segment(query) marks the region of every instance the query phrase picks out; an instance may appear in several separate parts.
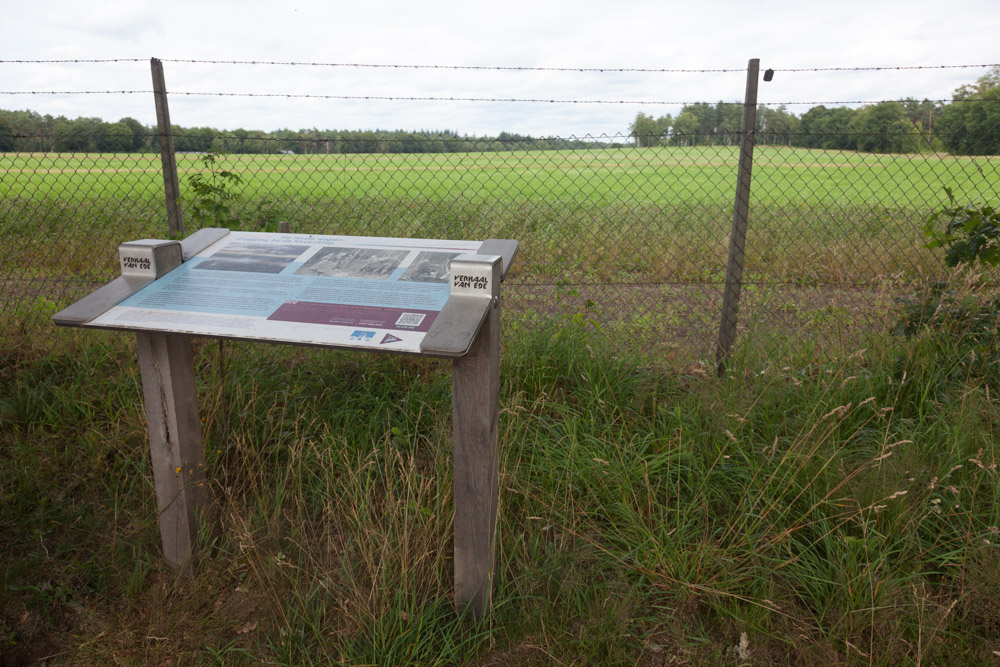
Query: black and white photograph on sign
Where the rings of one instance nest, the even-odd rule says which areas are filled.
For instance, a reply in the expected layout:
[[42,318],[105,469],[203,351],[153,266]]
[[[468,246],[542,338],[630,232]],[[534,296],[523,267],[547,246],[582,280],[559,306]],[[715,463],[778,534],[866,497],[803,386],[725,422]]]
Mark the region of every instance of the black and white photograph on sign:
[[319,251],[294,273],[301,275],[387,280],[409,253],[405,250],[395,250],[348,248],[324,248]]
[[400,276],[399,280],[406,281],[433,283],[444,283],[448,282],[451,259],[461,253],[421,251],[414,259],[406,271]]
[[308,246],[292,245],[281,245],[246,243],[232,243],[227,247],[201,262],[193,268],[200,269],[276,274],[280,272],[308,249]]

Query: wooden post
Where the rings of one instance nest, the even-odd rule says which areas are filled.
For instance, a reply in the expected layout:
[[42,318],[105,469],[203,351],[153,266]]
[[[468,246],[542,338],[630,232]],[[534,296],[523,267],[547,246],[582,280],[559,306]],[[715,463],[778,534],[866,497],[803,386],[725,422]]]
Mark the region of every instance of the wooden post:
[[162,165],[169,231],[173,234],[184,235],[184,225],[180,201],[180,189],[167,98],[162,62],[155,58],[151,58],[152,78]]
[[716,359],[719,378],[724,375],[726,360],[737,333],[739,299],[740,295],[748,215],[755,132],[759,59],[750,59],[748,66],[742,132],[730,249]]
[[487,615],[491,605],[494,580],[499,477],[498,432],[500,369],[500,301],[499,290],[501,269],[498,261],[494,266],[491,284],[494,297],[486,319],[468,354],[453,361],[453,490],[455,511],[454,526],[454,557],[455,603],[460,614],[479,619]]
[[203,447],[198,413],[193,354],[190,339],[180,335],[143,332],[136,332],[140,368],[151,452],[151,461],[156,491],[159,526],[165,560],[174,569],[188,569],[197,531],[196,517],[206,495]]

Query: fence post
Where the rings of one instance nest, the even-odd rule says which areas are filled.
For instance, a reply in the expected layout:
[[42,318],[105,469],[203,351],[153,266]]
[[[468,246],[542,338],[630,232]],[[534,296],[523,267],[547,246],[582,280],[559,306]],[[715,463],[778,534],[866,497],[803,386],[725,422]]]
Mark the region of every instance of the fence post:
[[179,236],[184,234],[184,225],[181,206],[179,201],[180,192],[176,161],[162,62],[158,59],[152,57],[151,62],[152,80],[157,120],[160,151],[167,209],[168,225],[170,233]]
[[190,561],[197,535],[197,517],[206,497],[203,441],[198,413],[194,358],[190,339],[181,335],[136,331],[136,338],[151,452],[151,462],[157,501],[158,521],[165,560],[174,569],[190,569]]
[[454,512],[454,552],[453,559],[456,607],[459,613],[478,620],[488,615],[491,608],[494,584],[496,553],[496,532],[499,485],[499,454],[498,445],[499,419],[501,308],[500,283],[502,274],[501,261],[495,261],[488,285],[493,295],[486,319],[466,356],[453,360],[453,486]]
[[733,222],[721,321],[716,352],[717,370],[719,377],[724,376],[727,356],[736,337],[738,320],[738,309],[744,259],[744,250],[746,237],[755,135],[759,59],[751,59],[748,64],[737,183],[734,207]]

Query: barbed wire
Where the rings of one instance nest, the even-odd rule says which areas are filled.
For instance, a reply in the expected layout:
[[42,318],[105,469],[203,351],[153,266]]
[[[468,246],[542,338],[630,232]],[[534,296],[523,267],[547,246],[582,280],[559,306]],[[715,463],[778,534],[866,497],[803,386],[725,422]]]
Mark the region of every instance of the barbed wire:
[[[373,138],[392,138],[398,133],[405,134],[409,140],[430,142],[453,139],[460,139],[468,141],[492,141],[497,138],[491,135],[481,136],[469,136],[458,134],[440,134],[433,131],[386,130],[382,129],[362,130],[340,129],[315,130],[318,137],[327,133],[344,133],[349,134],[371,132]],[[662,138],[677,137],[721,137],[741,133],[739,128],[697,131],[673,132],[668,135],[624,132],[559,136],[550,138],[572,140],[597,140],[622,137]],[[231,131],[213,130],[207,135],[213,138],[240,140],[304,142],[312,141],[313,137],[291,136],[271,136],[277,131],[269,131],[250,129],[246,135],[235,134]],[[768,129],[756,131],[793,136],[832,137],[854,137],[869,136],[869,132],[851,131],[806,131],[799,129]],[[207,136],[191,128],[171,131],[171,136],[178,138],[203,138]],[[18,139],[34,139],[51,137],[51,133],[37,132],[33,133],[15,132],[8,136]],[[895,136],[921,135],[927,131],[921,129],[890,131],[883,134]],[[503,140],[512,143],[521,141],[528,142],[541,138],[531,135],[513,135]],[[359,137],[349,136],[337,137],[329,136],[330,141],[356,141]],[[161,134],[154,130],[137,134],[147,139],[157,138]],[[292,133],[313,132],[313,129],[287,130]],[[262,135],[254,134],[258,132],[267,133]]]
[[812,72],[835,71],[847,71],[851,72],[866,71],[911,70],[950,69],[959,69],[982,68],[1000,67],[1000,64],[995,63],[985,64],[947,65],[894,66],[871,66],[849,67],[825,67],[803,68],[772,68],[776,72]]
[[[424,144],[459,143],[466,145],[492,145],[498,142],[505,145],[531,144],[543,141],[567,144],[582,142],[596,145],[641,139],[652,139],[665,141],[684,140],[704,140],[709,142],[701,146],[718,148],[731,145],[713,141],[729,139],[743,133],[738,127],[699,131],[675,132],[668,134],[619,132],[602,134],[533,136],[529,135],[502,136],[498,135],[476,136],[438,133],[429,131],[324,129],[326,130],[287,130],[288,134],[276,135],[275,131],[245,130],[246,134],[240,135],[231,131],[213,130],[205,134],[193,128],[180,128],[170,133],[175,140],[190,139],[200,141],[207,139],[258,144],[310,145],[319,142],[348,145],[361,144],[368,142],[404,142],[408,144]],[[765,137],[780,137],[781,141],[805,137],[853,140],[871,135],[867,132],[853,131],[831,132],[784,128],[764,128],[755,131],[762,147],[766,145]],[[10,137],[22,141],[53,139],[53,132],[14,132]],[[926,130],[916,129],[884,132],[885,137],[924,139]],[[160,134],[155,129],[138,134],[147,141],[158,138]],[[272,153],[256,151],[236,152],[241,155],[248,156],[260,155],[269,157]],[[409,151],[374,151],[380,154]]]
[[[162,58],[162,62],[194,64],[347,68],[435,70],[511,71],[515,72],[544,71],[590,73],[722,73],[746,72],[746,67],[730,68],[661,68],[639,67],[566,67],[499,65],[466,65],[326,62],[258,60],[196,59],[180,59]],[[981,64],[897,65],[871,66],[835,67],[771,68],[778,72],[810,72],[843,71],[847,72],[985,68],[1000,66],[996,63]],[[0,59],[0,64],[59,64],[137,62],[147,62],[147,58],[109,58],[102,59]]]
[[69,91],[70,90],[44,91],[32,90],[30,91],[0,91],[0,95],[88,95],[139,94],[152,94],[153,90],[91,90]]
[[[294,61],[242,60],[184,59],[162,58],[162,62],[197,64],[284,66],[387,69],[503,71],[523,72],[527,71],[583,72],[592,73],[720,73],[745,72],[747,68],[654,68],[632,67],[561,67],[539,66],[487,65],[398,64],[360,63],[337,63]],[[148,62],[146,58],[115,58],[113,59],[46,59],[30,60],[26,59],[8,60],[0,59],[0,64],[64,64],[130,62]]]
[[126,62],[148,62],[148,59],[140,58],[109,58],[107,59],[0,59],[0,64],[56,64],[103,63]]
[[[480,102],[493,103],[595,104],[624,105],[682,106],[701,104],[745,105],[742,101],[720,101],[713,103],[702,100],[693,101],[673,100],[593,100],[542,98],[429,96],[351,95],[339,95],[295,93],[213,92],[189,91],[167,91],[171,95],[185,96],[305,99],[376,101]],[[43,91],[34,90],[30,91],[0,91],[0,95],[105,95],[154,94],[153,90],[113,90]],[[758,105],[853,105],[870,105],[888,102],[905,102],[917,98],[899,98],[886,100],[783,101],[758,102]],[[992,101],[984,98],[945,98],[931,99],[923,98],[919,102],[944,103]]]
[[[653,68],[631,67],[562,67],[481,65],[393,64],[349,63],[328,63],[285,61],[162,59],[166,62],[209,64],[293,66],[336,67],[351,68],[398,69],[465,70],[538,71],[617,73],[722,73],[746,72],[746,67],[730,68]],[[873,66],[851,67],[771,68],[778,72],[864,71],[918,70],[933,69],[961,69],[995,67],[1000,65],[996,64],[962,64],[956,65]]]
[[232,60],[162,59],[165,62],[196,64],[293,66],[344,68],[393,69],[436,70],[511,71],[515,72],[540,71],[589,73],[722,73],[745,72],[747,68],[655,68],[633,67],[563,67],[541,66],[487,65],[400,64],[356,63],[335,63],[284,61]]

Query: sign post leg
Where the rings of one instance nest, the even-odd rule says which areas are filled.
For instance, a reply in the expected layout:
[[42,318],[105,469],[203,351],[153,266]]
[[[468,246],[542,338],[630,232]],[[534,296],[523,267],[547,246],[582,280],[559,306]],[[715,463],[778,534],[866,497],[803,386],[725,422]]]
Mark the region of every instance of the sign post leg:
[[138,351],[151,453],[151,460],[157,500],[158,520],[165,560],[174,569],[188,568],[197,531],[196,514],[205,497],[204,455],[198,411],[192,346],[189,338],[177,335],[136,332]]
[[490,609],[494,577],[498,496],[498,432],[500,353],[500,302],[497,296],[490,307],[487,319],[467,355],[453,362],[453,393],[454,537],[455,603],[460,614],[468,614],[477,619],[486,615]]

